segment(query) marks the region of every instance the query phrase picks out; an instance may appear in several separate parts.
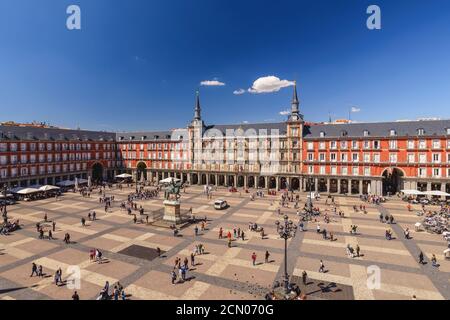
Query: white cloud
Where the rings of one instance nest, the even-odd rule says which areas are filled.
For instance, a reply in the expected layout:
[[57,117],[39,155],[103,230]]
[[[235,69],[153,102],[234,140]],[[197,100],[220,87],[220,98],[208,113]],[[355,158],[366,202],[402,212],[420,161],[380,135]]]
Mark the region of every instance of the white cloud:
[[201,86],[225,86],[225,83],[221,82],[217,80],[205,80],[200,83]]
[[352,113],[356,113],[361,111],[361,109],[356,107],[352,107],[351,110]]
[[240,89],[236,90],[232,93],[235,95],[241,95],[245,93],[246,91],[243,89]]
[[291,112],[288,110],[283,110],[285,111],[281,111],[278,113],[282,116],[286,116],[290,114]]
[[293,81],[284,80],[280,80],[280,78],[273,76],[265,76],[267,77],[262,77],[258,78],[248,90],[251,93],[264,93],[277,92],[282,88],[291,86],[295,85]]

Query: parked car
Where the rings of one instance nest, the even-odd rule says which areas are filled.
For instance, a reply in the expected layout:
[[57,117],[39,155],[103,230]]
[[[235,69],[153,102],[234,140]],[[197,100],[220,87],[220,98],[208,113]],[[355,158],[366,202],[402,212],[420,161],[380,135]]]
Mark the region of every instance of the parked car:
[[222,210],[227,208],[228,206],[227,202],[224,200],[218,199],[220,200],[216,200],[214,204],[214,208],[217,210]]

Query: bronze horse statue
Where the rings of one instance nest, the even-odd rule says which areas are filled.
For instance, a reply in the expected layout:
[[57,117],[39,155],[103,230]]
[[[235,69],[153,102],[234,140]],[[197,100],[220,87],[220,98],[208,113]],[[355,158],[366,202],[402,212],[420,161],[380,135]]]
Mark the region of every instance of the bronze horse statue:
[[173,179],[172,182],[166,187],[164,195],[165,200],[169,200],[172,194],[173,196],[174,194],[175,200],[179,200],[180,196],[181,198],[180,192],[182,188],[184,183],[180,182],[182,181],[176,182]]

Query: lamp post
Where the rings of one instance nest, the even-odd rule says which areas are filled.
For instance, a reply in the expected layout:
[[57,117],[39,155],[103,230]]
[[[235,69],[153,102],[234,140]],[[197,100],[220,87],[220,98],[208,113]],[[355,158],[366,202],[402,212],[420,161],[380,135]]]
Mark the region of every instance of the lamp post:
[[289,292],[289,276],[287,270],[287,240],[295,236],[296,230],[297,230],[297,226],[290,220],[289,219],[287,215],[285,215],[283,221],[283,222],[276,221],[275,223],[277,227],[277,230],[281,238],[284,239],[284,275],[284,281],[285,293],[288,294]]
[[138,192],[138,169],[136,168],[135,183],[135,190],[137,194]]
[[7,187],[5,183],[3,187],[4,203],[4,209],[3,216],[6,223],[7,220]]

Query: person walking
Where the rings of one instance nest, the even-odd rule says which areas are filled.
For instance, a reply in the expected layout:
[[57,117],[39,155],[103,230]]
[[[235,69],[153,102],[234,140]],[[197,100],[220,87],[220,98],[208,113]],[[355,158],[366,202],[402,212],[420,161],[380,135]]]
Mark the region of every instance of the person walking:
[[83,216],[81,219],[81,224],[84,228],[86,220],[85,219]]
[[174,284],[175,284],[175,283],[177,279],[177,275],[174,269],[173,271],[172,269],[171,274],[171,283]]
[[195,265],[195,257],[194,253],[191,253],[190,258],[191,262],[191,266],[194,267]]
[[419,264],[424,264],[424,256],[422,250],[419,255]]
[[257,265],[256,264],[256,262],[257,256],[255,252],[254,251],[251,257],[253,266]]
[[303,285],[305,285],[306,287],[307,281],[307,274],[305,270],[302,272],[302,279]]
[[320,262],[319,273],[323,273],[325,271],[325,267],[323,262],[321,259]]
[[355,249],[356,251],[356,256],[359,257],[360,257],[360,248],[358,244],[357,244]]
[[54,233],[56,230],[56,223],[54,220],[52,223],[52,229]]
[[80,300],[80,298],[76,290],[72,296],[72,300]]
[[265,263],[269,263],[269,260],[270,254],[266,249],[265,256]]
[[37,275],[42,278],[43,276],[43,266],[41,265],[39,265]]
[[31,278],[35,273],[36,275],[37,276],[38,276],[37,267],[37,266],[33,261],[32,266],[32,272],[30,276]]
[[435,257],[435,254],[432,254],[431,263],[432,261],[432,266],[434,267],[438,267],[436,255]]

